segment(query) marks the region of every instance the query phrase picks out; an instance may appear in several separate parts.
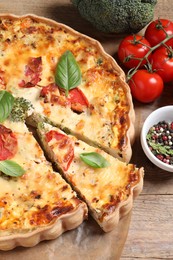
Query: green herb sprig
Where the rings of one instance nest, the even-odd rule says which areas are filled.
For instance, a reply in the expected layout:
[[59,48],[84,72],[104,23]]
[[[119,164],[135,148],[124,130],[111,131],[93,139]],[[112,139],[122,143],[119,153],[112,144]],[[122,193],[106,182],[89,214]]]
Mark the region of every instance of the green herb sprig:
[[75,88],[80,85],[81,81],[81,71],[79,66],[74,56],[71,51],[68,50],[62,55],[56,67],[55,76],[55,81],[57,85],[65,90],[66,96],[68,96],[69,90]]
[[[151,127],[146,136],[147,142],[150,148],[151,146],[153,154],[160,154],[165,156],[165,157],[169,156],[173,156],[173,150],[171,146],[163,144],[164,143],[156,142],[154,138],[154,141],[152,137],[155,136],[155,126],[154,126],[152,127]],[[158,124],[159,125],[160,121]]]
[[149,144],[152,148],[153,149],[158,153],[160,153],[166,156],[169,155],[173,155],[173,151],[171,147],[169,146],[164,146],[158,143],[155,143],[151,141],[148,142]]

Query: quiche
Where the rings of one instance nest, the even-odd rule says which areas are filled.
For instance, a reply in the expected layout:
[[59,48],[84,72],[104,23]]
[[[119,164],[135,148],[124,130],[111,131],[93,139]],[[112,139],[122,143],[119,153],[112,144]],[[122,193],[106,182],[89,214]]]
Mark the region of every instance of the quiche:
[[[0,62],[0,67],[1,87],[14,94],[14,96],[23,97],[31,101],[35,109],[35,115],[29,122],[34,125],[41,120],[47,120],[54,125],[67,130],[86,142],[99,147],[123,161],[129,162],[132,153],[131,148],[131,143],[134,138],[134,111],[130,92],[123,72],[112,57],[105,53],[100,44],[95,40],[83,35],[64,25],[38,17],[30,16],[20,17],[1,15],[0,24],[1,31],[0,36],[1,41],[0,50],[1,57]],[[79,76],[73,68],[74,63],[70,63],[71,59],[67,53],[73,55],[76,62],[80,70],[80,80],[76,80],[76,74]],[[68,94],[64,91],[62,81],[69,90]],[[60,61],[59,69],[57,73],[57,65]],[[75,81],[76,85],[69,85]],[[61,74],[56,76],[61,69]]]
[[0,164],[9,160],[18,163],[26,172],[20,177],[5,175],[2,171],[0,174],[0,250],[9,250],[19,245],[21,246],[30,247],[35,245],[42,240],[47,240],[56,238],[65,231],[75,228],[80,225],[87,216],[88,211],[85,203],[78,199],[75,192],[71,188],[69,184],[64,180],[58,172],[54,172],[51,165],[45,158],[42,150],[33,136],[31,132],[29,132],[25,124],[21,122],[18,123],[7,120],[2,124],[0,124],[0,142],[1,146],[0,155]]
[[[120,209],[122,217],[124,213],[127,214],[131,210],[132,196],[135,197],[141,192],[142,188],[143,168],[137,169],[134,165],[125,163],[97,148],[91,146],[71,135],[67,135],[59,129],[45,123],[39,124],[38,131],[39,136],[47,155],[48,155],[52,162],[56,163],[57,167],[65,178],[77,192],[80,196],[87,204],[91,214],[104,231],[110,231],[116,226],[119,221]],[[87,161],[88,165],[80,158],[84,157]]]
[[[144,169],[129,163],[132,153],[131,145],[134,139],[134,123],[135,117],[132,100],[129,88],[125,81],[125,75],[114,59],[105,52],[100,44],[95,40],[78,32],[67,26],[48,19],[32,15],[20,16],[1,14],[0,19],[0,158],[0,250],[9,250],[17,246],[23,246],[28,247],[36,245],[39,241],[56,238],[65,231],[72,229],[78,226],[87,218],[88,210],[104,231],[111,231],[118,223],[119,219],[131,210],[133,199],[142,191]],[[50,162],[45,159],[43,149]],[[55,162],[57,168],[53,167]]]

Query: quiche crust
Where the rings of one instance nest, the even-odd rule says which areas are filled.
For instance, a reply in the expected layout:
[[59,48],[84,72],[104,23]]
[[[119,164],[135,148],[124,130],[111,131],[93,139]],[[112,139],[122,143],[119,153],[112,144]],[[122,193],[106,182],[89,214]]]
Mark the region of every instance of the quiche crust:
[[44,240],[50,240],[55,239],[61,235],[63,233],[69,230],[71,230],[78,227],[83,221],[86,217],[87,213],[87,210],[84,204],[80,204],[75,208],[73,212],[68,213],[64,216],[61,216],[55,221],[49,225],[40,228],[40,227],[36,228],[34,231],[27,230],[24,232],[20,229],[18,234],[11,234],[0,237],[0,250],[6,251],[11,250],[18,246],[28,247],[32,247],[36,245],[40,242]]

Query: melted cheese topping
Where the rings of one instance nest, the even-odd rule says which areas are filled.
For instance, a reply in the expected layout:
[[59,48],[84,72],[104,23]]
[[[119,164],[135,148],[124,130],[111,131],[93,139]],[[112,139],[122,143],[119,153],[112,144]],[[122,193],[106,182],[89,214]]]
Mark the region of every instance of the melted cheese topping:
[[53,172],[50,163],[47,162],[40,147],[36,141],[23,123],[15,123],[7,121],[3,124],[8,128],[12,129],[16,136],[18,141],[18,152],[12,159],[25,169],[25,174],[21,177],[10,177],[0,172],[0,237],[6,235],[31,231],[39,227],[43,227],[52,223],[61,216],[71,212],[77,208],[81,201],[76,198],[76,194],[72,191],[70,187],[62,178],[58,173]]
[[[69,129],[74,133],[92,143],[99,145],[103,148],[112,148],[117,156],[126,147],[127,137],[127,131],[129,127],[129,120],[128,115],[130,107],[127,97],[129,93],[120,79],[115,69],[111,64],[91,42],[61,26],[50,26],[45,23],[39,22],[29,18],[17,19],[7,19],[3,18],[0,27],[1,31],[0,60],[0,67],[3,72],[3,83],[1,88],[5,88],[10,91],[15,95],[24,97],[32,101],[37,113],[40,113],[56,125]],[[82,74],[82,82],[79,87],[88,99],[90,105],[85,111],[79,114],[74,112],[67,106],[56,104],[45,103],[43,98],[38,96],[42,87],[54,82],[55,67],[60,57],[67,50],[72,51],[81,68]],[[42,57],[42,69],[38,86],[24,90],[19,87],[20,82],[25,79],[25,75],[26,65],[31,57]],[[92,137],[90,132],[92,128]]]
[[[57,163],[58,167],[62,170],[65,177],[73,187],[81,196],[87,203],[91,211],[96,213],[98,217],[99,221],[103,221],[106,216],[113,213],[117,207],[120,202],[126,201],[131,191],[131,188],[139,182],[139,169],[135,168],[134,164],[128,164],[124,163],[113,157],[101,150],[93,147],[81,141],[76,139],[74,136],[68,135],[74,144],[74,157],[67,171],[63,171],[62,164],[59,158],[59,153],[61,153],[61,150],[57,151],[56,146],[56,141],[54,138],[50,143],[46,143],[45,134],[51,130],[61,132],[60,130],[48,124],[44,124],[39,130],[43,143],[48,154],[53,161]],[[80,153],[89,153],[91,152],[96,152],[102,155],[110,164],[110,166],[103,168],[95,168],[91,167],[83,162],[80,158]]]

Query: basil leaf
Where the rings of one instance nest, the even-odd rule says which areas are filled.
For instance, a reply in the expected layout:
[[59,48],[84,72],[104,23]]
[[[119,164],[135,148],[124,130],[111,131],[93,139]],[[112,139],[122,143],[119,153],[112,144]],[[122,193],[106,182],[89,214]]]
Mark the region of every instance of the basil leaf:
[[2,123],[10,114],[13,107],[14,101],[14,97],[8,92],[4,90],[0,91],[0,123]]
[[25,172],[25,171],[20,165],[13,161],[9,160],[3,160],[5,161],[0,161],[0,171],[9,176],[16,177],[22,176]]
[[66,96],[68,96],[68,91],[80,85],[81,81],[81,73],[80,68],[71,51],[66,51],[61,57],[57,65],[55,73],[55,81],[57,85],[61,88],[65,89]]
[[96,168],[104,168],[110,165],[110,164],[103,156],[98,153],[94,152],[89,152],[91,153],[84,153],[80,154],[80,157],[82,161],[83,161],[90,166]]

